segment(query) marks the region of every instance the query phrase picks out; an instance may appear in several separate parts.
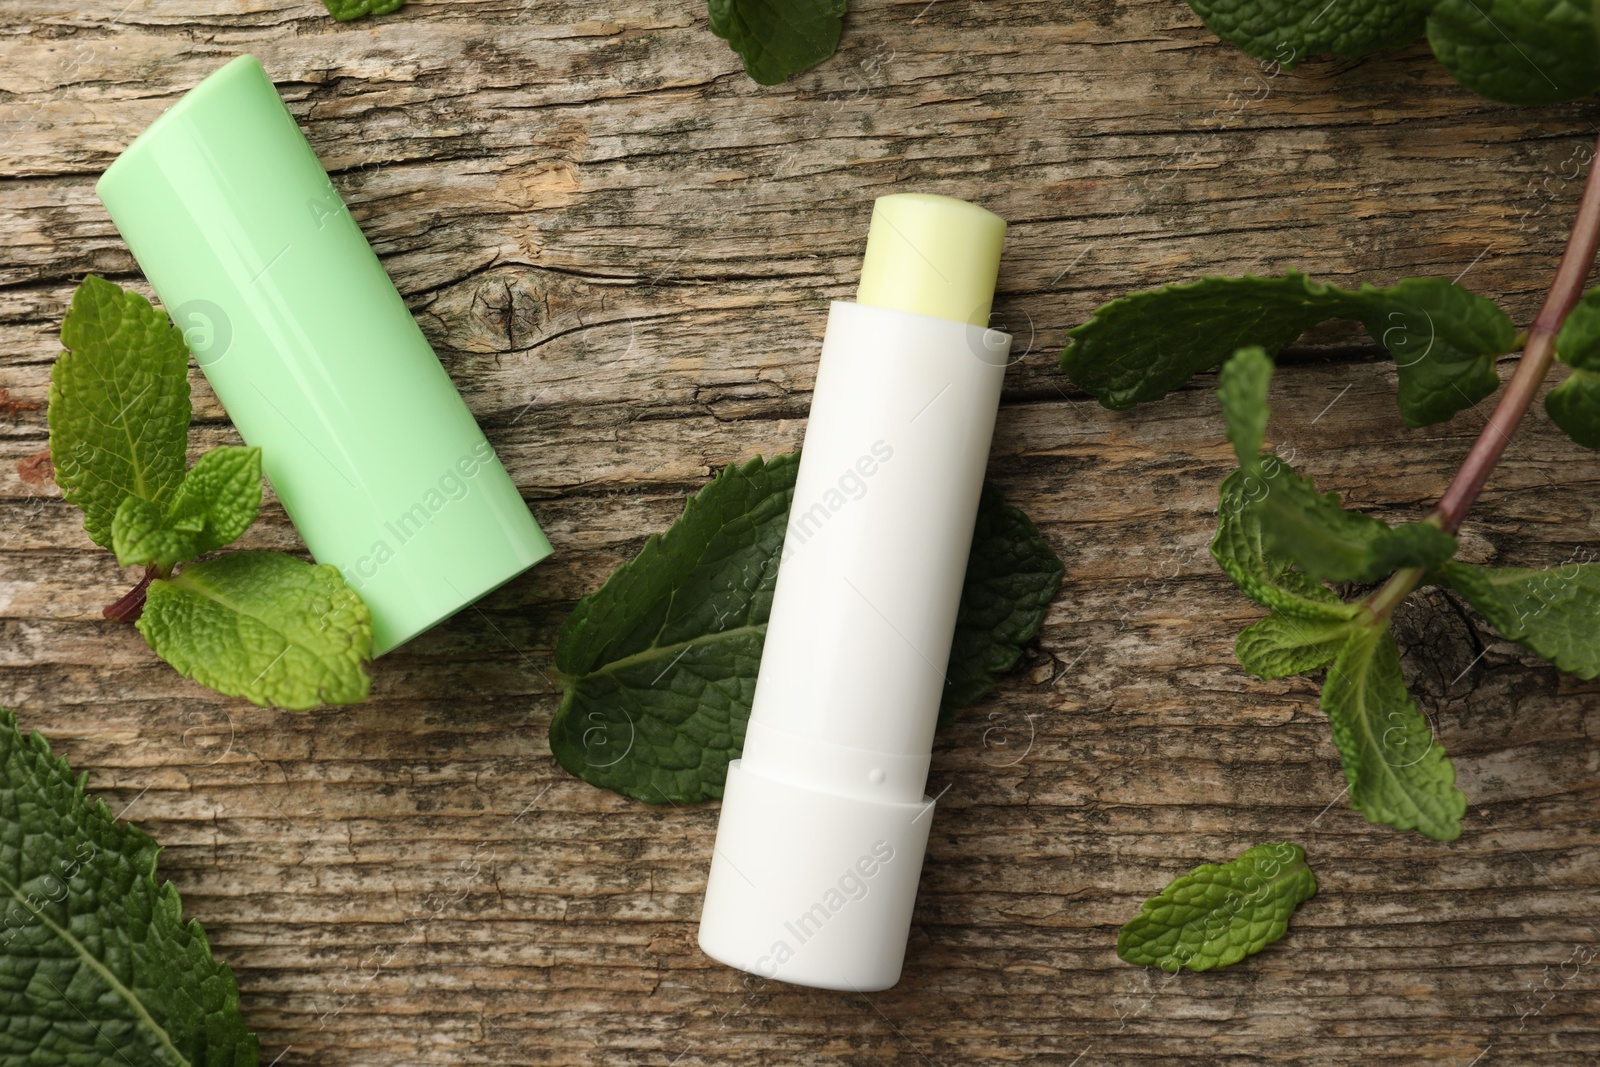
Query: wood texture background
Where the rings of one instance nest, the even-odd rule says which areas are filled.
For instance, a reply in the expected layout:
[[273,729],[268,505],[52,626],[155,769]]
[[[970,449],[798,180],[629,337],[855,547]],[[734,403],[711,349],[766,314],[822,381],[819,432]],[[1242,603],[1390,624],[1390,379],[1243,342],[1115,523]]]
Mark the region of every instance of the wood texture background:
[[[1462,838],[1447,845],[1370,826],[1350,810],[1313,682],[1250,680],[1231,659],[1233,636],[1257,614],[1206,555],[1217,483],[1230,465],[1209,380],[1132,414],[1104,412],[1053,370],[1065,330],[1115,294],[1169,281],[1293,266],[1341,283],[1457,274],[1528,323],[1555,264],[1600,109],[1498,107],[1456,88],[1424,48],[1275,75],[1212,38],[1180,0],[855,0],[838,56],[781,88],[757,87],[709,30],[699,0],[422,0],[383,20],[336,25],[313,0],[5,0],[0,28],[0,698],[90,777],[92,789],[167,846],[161,864],[235,973],[267,1064],[299,1065],[634,1064],[1577,1064],[1600,1063],[1599,690],[1527,659],[1443,596],[1405,610],[1406,668],[1471,801]],[[693,941],[717,810],[642,806],[573,780],[549,756],[545,731],[559,696],[545,669],[562,619],[719,467],[800,442],[827,300],[852,294],[872,197],[912,189],[974,198],[1012,221],[997,311],[1027,354],[1010,370],[990,471],[1066,560],[1067,580],[1036,647],[992,699],[942,735],[931,780],[940,801],[903,983],[871,997],[808,991],[749,978],[705,959]],[[132,580],[88,540],[44,471],[46,382],[63,307],[86,271],[149,291],[91,188],[135,134],[204,75],[243,50],[259,55],[557,548],[549,562],[377,664],[370,704],[297,716],[213,697],[158,663],[135,632],[98,615]],[[1484,415],[1408,432],[1393,407],[1394,368],[1341,326],[1320,331],[1285,359],[1272,431],[1304,470],[1377,515],[1415,518],[1443,489]],[[1305,844],[1323,886],[1284,942],[1231,971],[1171,978],[1115,959],[1116,927],[1174,874],[1276,838]],[[1569,445],[1536,410],[1464,530],[1467,556],[1503,564],[1552,565],[1595,546],[1600,460]],[[196,451],[235,435],[196,371]],[[274,503],[244,545],[295,550],[298,540]]]

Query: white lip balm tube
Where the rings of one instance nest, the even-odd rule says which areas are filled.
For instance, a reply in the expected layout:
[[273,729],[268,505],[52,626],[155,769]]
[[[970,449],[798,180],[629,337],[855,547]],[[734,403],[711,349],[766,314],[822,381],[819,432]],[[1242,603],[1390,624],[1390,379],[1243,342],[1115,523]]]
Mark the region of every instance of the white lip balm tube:
[[838,990],[879,991],[899,980],[934,802],[924,795],[937,716],[1011,337],[987,327],[1006,223],[983,208],[948,197],[906,193],[876,200],[856,302],[832,303],[742,759],[730,763],[699,933],[701,949],[723,963],[784,982]]

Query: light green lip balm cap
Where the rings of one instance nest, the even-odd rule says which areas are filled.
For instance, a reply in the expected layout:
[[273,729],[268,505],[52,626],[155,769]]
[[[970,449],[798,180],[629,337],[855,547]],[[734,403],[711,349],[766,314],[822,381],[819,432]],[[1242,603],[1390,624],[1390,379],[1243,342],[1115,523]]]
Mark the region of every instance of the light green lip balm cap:
[[934,194],[893,194],[876,199],[857,295],[860,304],[915,313],[987,328],[1007,223],[990,211],[962,200]]
[[103,174],[95,189],[246,443],[261,446],[264,471],[315,559],[338,567],[371,609],[375,653],[387,652],[545,558],[551,547],[256,58],[245,54],[224,65],[156,119]]

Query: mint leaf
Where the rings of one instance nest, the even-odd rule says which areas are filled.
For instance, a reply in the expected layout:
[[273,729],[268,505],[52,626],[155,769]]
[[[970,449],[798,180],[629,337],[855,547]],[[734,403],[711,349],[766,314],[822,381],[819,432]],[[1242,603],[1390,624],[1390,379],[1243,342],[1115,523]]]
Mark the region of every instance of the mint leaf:
[[[595,785],[647,802],[691,802],[721,796],[727,763],[742,751],[800,456],[798,452],[727,468],[688,501],[683,513],[666,532],[650,536],[636,558],[622,565],[599,590],[579,602],[558,636],[554,663],[566,690],[550,729],[551,752],[569,772]],[[1032,639],[1061,580],[1062,567],[1022,512],[1005,505],[999,492],[988,486],[982,496],[947,676],[942,722],[955,706],[982,698],[993,684],[992,674],[1014,665],[1022,646]]]
[[1290,69],[1306,56],[1328,54],[1355,56],[1381,48],[1401,46],[1423,34],[1425,16],[1435,0],[1342,0],[1330,4],[1328,0],[1188,0],[1210,31],[1254,57],[1277,61],[1283,69]]
[[369,680],[362,666],[371,653],[370,614],[358,595],[345,585],[336,567],[313,565],[276,552],[240,551],[186,566],[172,578],[150,582],[144,610],[136,625],[156,654],[184,675],[224,695],[243,697],[259,705],[304,710],[321,704],[359,703],[368,693]]
[[1403,830],[1414,829],[1435,840],[1454,840],[1460,833],[1466,798],[1455,786],[1455,770],[1406,691],[1400,669],[1395,641],[1385,628],[1361,627],[1349,638],[1328,670],[1320,702],[1328,717],[1353,806],[1371,822]]
[[1570,313],[1556,339],[1555,357],[1572,368],[1568,378],[1547,394],[1545,405],[1548,416],[1576,443],[1591,449],[1600,448],[1600,289],[1592,289],[1586,293]]
[[1176,972],[1180,967],[1199,972],[1232,965],[1283,938],[1294,910],[1317,892],[1317,883],[1300,846],[1279,843],[1255,846],[1225,865],[1202,864],[1174,881],[1143,905],[1139,915],[1122,927],[1115,949],[1125,962]]
[[261,493],[260,448],[223,445],[204,454],[188,472],[166,511],[136,497],[128,497],[117,511],[113,524],[113,548],[122,566],[142,564],[168,567],[224,546],[239,537],[253,522],[259,508]]
[[1355,296],[1360,302],[1353,317],[1362,321],[1372,338],[1388,351],[1397,366],[1397,400],[1405,423],[1412,428],[1439,422],[1491,395],[1499,386],[1495,360],[1516,347],[1516,329],[1506,315],[1496,304],[1442,279],[1406,279],[1385,290],[1364,285]]
[[1356,318],[1395,359],[1399,381],[1397,399],[1407,425],[1418,426],[1440,421],[1492,393],[1498,384],[1493,362],[1515,344],[1515,329],[1499,307],[1442,279],[1410,279],[1385,290],[1364,285],[1358,292],[1314,283],[1305,275],[1291,270],[1279,278],[1210,278],[1129,295],[1099,307],[1089,321],[1071,330],[1060,365],[1076,385],[1098,398],[1105,407],[1119,410],[1160,398],[1198,374],[1217,366],[1242,347],[1261,346],[1270,355],[1318,323],[1334,318]]
[[[1228,476],[1221,484],[1217,531],[1210,545],[1211,556],[1246,596],[1262,606],[1299,619],[1342,620],[1354,617],[1360,609],[1342,602],[1332,591],[1310,575],[1294,569],[1291,561],[1269,547],[1262,530],[1259,504],[1270,490],[1269,481],[1259,473],[1241,468]],[[1282,467],[1290,479],[1296,476],[1272,457],[1263,461],[1263,467]]]
[[1272,549],[1313,576],[1331,581],[1375,582],[1404,567],[1433,567],[1451,558],[1458,548],[1456,539],[1434,525],[1416,522],[1392,528],[1378,519],[1344,510],[1336,493],[1319,494],[1310,479],[1297,476],[1287,465],[1267,456],[1269,491],[1260,505],[1262,528]]
[[91,274],[77,287],[60,333],[65,350],[52,366],[48,408],[49,442],[55,477],[65,499],[83,510],[85,532],[100,546],[112,548],[114,517],[123,500],[131,496],[164,508],[183,479],[190,406],[187,373],[189,354],[180,332],[144,298]]
[[334,18],[339,21],[349,21],[372,15],[386,15],[402,7],[406,0],[323,0],[323,4]]
[[938,721],[942,727],[953,722],[959,709],[978,703],[993,690],[997,676],[1011,669],[1042,625],[1048,607],[1059,590],[1065,567],[1024,512],[1006,503],[1000,490],[987,481],[983,486],[971,550],[969,554]]
[[1260,347],[1239,349],[1224,365],[1219,375],[1217,394],[1224,416],[1227,437],[1232,445],[1241,467],[1253,467],[1258,463],[1269,417],[1267,397],[1274,364]]
[[1262,679],[1274,679],[1321,669],[1331,663],[1359,623],[1335,618],[1309,619],[1273,612],[1241,631],[1235,647],[1236,656],[1245,671]]
[[1552,569],[1492,568],[1451,562],[1442,567],[1436,576],[1458,592],[1506,638],[1521,644],[1565,671],[1587,680],[1600,674],[1600,582],[1600,564],[1569,563]]
[[1594,10],[1588,0],[1439,0],[1428,20],[1428,38],[1438,59],[1464,87],[1493,100],[1522,105],[1540,105],[1575,99],[1600,90],[1600,49],[1597,45]]
[[1277,556],[1317,578],[1338,581],[1375,581],[1405,566],[1435,566],[1455,555],[1456,539],[1430,524],[1410,524],[1392,528],[1374,518],[1343,510],[1336,494],[1319,495],[1309,479],[1302,478],[1273,456],[1259,453],[1269,414],[1266,398],[1274,365],[1259,347],[1239,350],[1222,368],[1217,393],[1223,411],[1227,433],[1243,470],[1261,492],[1252,504],[1267,544]]
[[791,75],[808,69],[831,57],[837,49],[847,0],[709,0],[710,29],[741,56],[747,74],[760,85],[779,85]]
[[157,885],[154,875],[159,847],[138,828],[117,824],[103,803],[86,798],[83,776],[75,776],[37,731],[24,738],[11,711],[0,709],[0,968],[0,1063],[33,1067],[123,1063],[173,1067],[257,1067],[259,1047],[239,1016],[237,988],[228,966],[214,961],[204,932],[197,922],[183,923],[179,896],[170,882]]

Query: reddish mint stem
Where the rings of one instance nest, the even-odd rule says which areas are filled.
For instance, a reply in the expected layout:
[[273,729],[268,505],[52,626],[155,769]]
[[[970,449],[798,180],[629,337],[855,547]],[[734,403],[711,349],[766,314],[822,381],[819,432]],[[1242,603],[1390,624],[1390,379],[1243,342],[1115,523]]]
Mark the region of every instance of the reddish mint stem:
[[136,586],[116,601],[103,609],[103,615],[109,619],[121,622],[135,622],[141,615],[145,602],[147,589],[151,581],[160,576],[156,567],[150,565]]
[[1553,358],[1555,339],[1564,321],[1580,297],[1600,243],[1600,158],[1592,162],[1576,219],[1551,288],[1528,334],[1523,354],[1507,388],[1433,514],[1446,532],[1455,533],[1507,446],[1548,373]]

